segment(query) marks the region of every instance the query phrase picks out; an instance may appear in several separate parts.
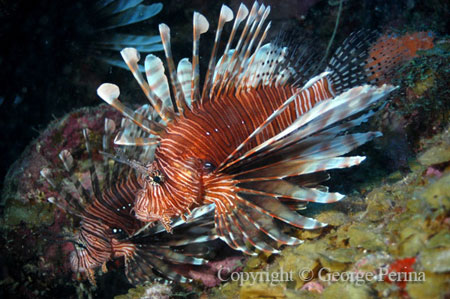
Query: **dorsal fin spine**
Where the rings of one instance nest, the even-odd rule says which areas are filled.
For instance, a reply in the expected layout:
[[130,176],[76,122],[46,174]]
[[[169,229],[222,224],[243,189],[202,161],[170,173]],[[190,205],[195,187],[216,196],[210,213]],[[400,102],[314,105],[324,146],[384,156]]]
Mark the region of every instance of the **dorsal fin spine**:
[[140,56],[137,50],[133,48],[126,48],[121,51],[122,57],[130,69],[141,88],[148,99],[156,111],[165,122],[169,122],[171,120],[171,116],[167,113],[163,113],[162,101],[158,98],[154,96],[148,84],[139,70],[138,62],[140,58]]
[[175,108],[176,113],[179,109],[181,113],[184,109],[189,109],[186,104],[184,96],[182,92],[181,86],[178,80],[174,63],[171,49],[170,36],[170,28],[165,24],[160,24],[159,28],[161,39],[165,53],[167,63],[169,70],[170,77],[171,81],[172,91],[174,95],[175,100],[174,102],[172,98],[172,103]]
[[106,102],[132,121],[141,128],[148,133],[155,135],[160,135],[164,128],[160,124],[150,120],[126,107],[118,98],[120,95],[120,90],[118,86],[113,84],[107,83],[103,83],[97,90],[97,94]]
[[209,28],[209,24],[205,17],[201,13],[194,12],[193,23],[193,49],[192,66],[191,99],[193,101],[199,100],[199,83],[200,79],[199,64],[199,45],[200,35],[206,32]]
[[248,10],[246,6],[245,5],[241,3],[233,25],[233,27],[226,45],[222,59],[220,64],[216,71],[217,73],[216,79],[214,80],[212,88],[211,87],[210,97],[214,92],[217,86],[217,84],[221,82],[223,76],[222,75],[223,70],[222,70],[224,62],[228,59],[228,54],[237,29],[242,21],[246,18],[248,14]]
[[208,67],[202,92],[201,103],[205,100],[206,95],[211,86],[212,75],[214,74],[218,46],[223,28],[225,23],[230,21],[233,19],[234,15],[231,9],[227,5],[222,5],[218,25],[216,32],[215,40],[210,60],[208,64]]
[[251,25],[253,24],[256,19],[258,15],[259,5],[257,1],[255,1],[242,31],[234,52],[233,52],[232,56],[225,69],[225,73],[221,82],[218,93],[220,93],[223,88],[228,84],[226,83],[230,81],[230,74],[232,74],[234,69],[240,61],[236,61],[237,57],[241,57],[241,53],[240,53],[243,42]]
[[[250,69],[253,63],[256,56],[254,54],[248,65],[247,66],[246,70],[242,77],[242,82],[241,86],[247,86],[247,85],[250,80],[250,78],[256,76],[256,72],[253,74],[248,74],[248,76],[247,77],[247,73]],[[266,27],[262,35],[254,52],[256,54],[261,47],[261,46],[267,35],[267,33],[271,26],[271,22],[269,22]]]
[[[241,59],[241,64],[238,70],[233,76],[241,74],[244,72],[244,68],[250,67],[250,64],[246,64],[247,59],[250,55],[254,42],[258,36],[263,25],[270,11],[270,6],[266,7],[262,4],[258,12],[258,16],[252,27],[251,32],[248,37],[245,43],[241,53],[245,51],[245,53]],[[241,82],[244,77],[242,74],[238,80],[239,81],[233,85],[239,87]],[[255,30],[256,27],[256,32]]]

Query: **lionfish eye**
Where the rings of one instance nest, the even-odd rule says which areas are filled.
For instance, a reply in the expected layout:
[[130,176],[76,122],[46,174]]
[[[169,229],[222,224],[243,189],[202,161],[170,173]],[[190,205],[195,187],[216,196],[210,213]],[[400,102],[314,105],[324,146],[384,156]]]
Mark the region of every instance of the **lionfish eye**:
[[164,176],[160,171],[156,170],[155,170],[151,172],[149,176],[146,177],[146,178],[151,184],[155,185],[159,185],[163,183],[164,181]]
[[113,228],[111,229],[112,233],[116,236],[114,237],[118,239],[121,240],[119,239],[124,239],[128,237],[126,233],[120,228]]
[[210,171],[214,170],[215,168],[215,166],[210,162],[204,162],[203,166],[205,170]]
[[74,245],[77,250],[87,249],[86,248],[86,247],[83,243],[79,242],[75,242],[77,241],[73,242]]
[[158,184],[162,182],[162,180],[160,176],[157,175],[153,177],[153,182]]
[[118,228],[113,228],[112,230],[113,234],[118,234],[122,232],[122,229]]

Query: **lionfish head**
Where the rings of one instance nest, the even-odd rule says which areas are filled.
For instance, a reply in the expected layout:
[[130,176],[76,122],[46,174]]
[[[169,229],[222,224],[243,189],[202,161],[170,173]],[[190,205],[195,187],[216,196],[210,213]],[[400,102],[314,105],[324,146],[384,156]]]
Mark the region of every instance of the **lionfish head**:
[[136,216],[140,221],[149,222],[160,221],[170,232],[170,218],[177,216],[184,217],[185,213],[201,204],[203,186],[202,184],[204,175],[210,171],[211,164],[203,160],[193,156],[189,157],[184,156],[172,157],[162,156],[157,158],[145,167],[145,172],[140,173],[143,188],[137,194],[134,210]]
[[70,261],[72,269],[75,272],[86,273],[88,277],[91,281],[95,282],[94,275],[94,270],[99,267],[104,265],[108,261],[110,260],[113,254],[113,249],[111,243],[111,239],[109,235],[110,228],[106,225],[87,217],[84,217],[82,227],[78,233],[77,232],[72,241],[74,243],[75,247],[70,256]]

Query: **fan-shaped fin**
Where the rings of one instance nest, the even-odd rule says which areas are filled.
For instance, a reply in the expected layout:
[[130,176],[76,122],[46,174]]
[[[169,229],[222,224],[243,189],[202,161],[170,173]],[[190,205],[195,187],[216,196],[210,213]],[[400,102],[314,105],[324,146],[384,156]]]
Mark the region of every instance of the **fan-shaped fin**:
[[163,49],[161,44],[159,44],[161,40],[160,36],[156,35],[157,36],[137,35],[116,33],[106,38],[102,39],[94,42],[99,47],[105,46],[109,49],[113,49],[110,47],[117,47],[119,51],[126,47],[132,47],[136,49],[141,52],[147,52],[142,48],[146,47],[155,46],[155,44],[161,45],[161,50]]
[[86,148],[89,158],[88,160],[89,164],[89,169],[91,181],[91,186],[94,194],[97,199],[101,198],[102,194],[101,195],[100,184],[98,178],[97,172],[94,165],[92,156],[92,152],[89,139],[89,130],[85,128],[82,130],[85,141]]
[[276,241],[270,238],[263,232],[256,227],[252,219],[249,218],[242,208],[234,213],[227,215],[230,220],[230,224],[236,226],[238,230],[243,234],[244,240],[250,243],[254,247],[259,250],[266,252],[278,254],[280,251],[276,249],[277,245]]
[[69,178],[69,181],[74,185],[75,189],[78,194],[79,198],[85,202],[81,202],[73,198],[67,194],[67,192],[62,190],[62,186],[57,186],[53,183],[53,187],[62,192],[67,199],[70,205],[74,199],[73,205],[76,209],[87,203],[89,203],[92,201],[91,196],[93,195],[91,191],[83,187],[82,183],[79,180],[74,173],[73,164],[74,163],[73,158],[71,154],[68,150],[62,150],[58,156],[62,162],[65,169]]
[[138,248],[133,256],[125,259],[126,275],[129,281],[134,284],[141,284],[148,281],[153,281],[157,276],[161,275],[166,278],[180,283],[190,282],[190,279],[176,272],[172,264],[166,261],[161,260],[157,258],[150,252],[144,249]]
[[311,218],[305,217],[297,213],[292,211],[285,206],[278,200],[272,197],[240,192],[238,194],[239,199],[239,203],[244,205],[249,208],[253,208],[260,212],[272,217],[280,220],[286,223],[299,228],[310,229],[314,229],[326,226],[326,224],[322,223]]
[[255,227],[263,232],[268,236],[274,240],[282,244],[289,245],[297,245],[303,243],[303,241],[296,238],[288,235],[282,232],[282,228],[286,228],[290,227],[282,221],[277,221],[273,218],[264,213],[259,212],[255,209],[247,208],[243,205],[239,213],[243,213],[247,219],[251,220]]
[[379,132],[374,132],[360,133],[337,136],[334,134],[327,134],[330,133],[326,131],[324,132],[313,136],[277,152],[276,155],[282,157],[283,160],[306,159],[304,160],[319,159],[323,159],[329,157],[337,157],[346,154],[357,147],[375,138],[383,135]]
[[109,5],[104,6],[102,10],[101,11],[101,15],[113,15],[129,9],[135,7],[143,2],[143,0],[130,0],[126,1],[122,0],[117,0],[119,1],[110,1]]
[[171,248],[167,248],[160,246],[147,246],[147,251],[152,253],[157,258],[163,259],[168,261],[172,263],[186,264],[195,265],[203,265],[207,263],[208,261],[202,258],[194,257],[182,254],[177,252]]
[[127,136],[120,132],[116,137],[114,141],[114,143],[118,145],[135,146],[147,146],[152,145],[159,144],[160,139],[158,138],[133,137]]
[[[301,116],[288,127],[278,134],[245,153],[240,158],[233,161],[233,165],[238,160],[243,160],[259,152],[263,152],[267,154],[274,151],[297,142],[302,139],[312,135],[340,121],[359,113],[366,109],[372,104],[387,96],[387,95],[396,88],[389,86],[375,87],[366,85],[364,86],[356,87],[340,95],[334,99],[320,102],[306,113]],[[304,126],[306,127],[300,130]]]
[[[113,13],[107,16],[102,22],[102,27],[96,30],[100,31],[120,27],[132,24],[143,21],[149,19],[157,14],[161,11],[162,7],[162,3],[156,3],[149,5],[137,5],[135,4],[131,7],[123,11]],[[114,1],[114,3],[118,3],[118,7],[119,6],[125,7],[137,0],[128,1],[122,0],[120,1]]]

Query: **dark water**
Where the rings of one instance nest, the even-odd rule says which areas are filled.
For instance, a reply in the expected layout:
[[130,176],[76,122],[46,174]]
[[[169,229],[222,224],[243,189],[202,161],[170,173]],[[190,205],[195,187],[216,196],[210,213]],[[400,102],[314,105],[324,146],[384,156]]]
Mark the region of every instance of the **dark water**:
[[[103,82],[113,82],[130,90],[131,96],[138,95],[139,91],[129,72],[107,65],[95,59],[105,53],[92,48],[90,44],[103,33],[94,32],[99,20],[92,11],[91,1],[54,1],[2,0],[0,4],[0,139],[0,180],[2,184],[8,169],[30,142],[40,134],[53,119],[61,117],[76,108],[87,106],[96,106],[101,103],[94,90]],[[439,37],[449,35],[449,3],[442,0],[419,1],[413,0],[349,0],[343,2],[339,25],[330,53],[352,32],[363,28],[397,32],[431,30]],[[272,38],[281,30],[299,33],[315,40],[314,50],[324,50],[327,46],[334,29],[339,6],[339,0],[293,0],[277,1],[266,3],[272,5],[272,12],[269,18],[273,21]],[[162,1],[164,6],[161,12],[149,21],[119,29],[120,32],[142,34],[146,32],[157,33],[157,24],[164,22],[172,28],[175,61],[191,55],[191,17],[194,10],[203,13],[210,22],[210,28],[215,28],[221,1],[175,1]],[[209,54],[213,33],[203,36],[201,52],[201,68],[205,69]],[[408,156],[406,143],[409,136],[404,141],[400,140],[393,150]],[[389,163],[384,171],[388,173],[400,169],[405,165]],[[343,177],[337,177],[335,184],[345,192],[346,188]],[[386,158],[381,152],[371,159],[375,165]],[[241,1],[224,1],[235,11]],[[115,294],[108,293],[104,296],[111,296]]]

